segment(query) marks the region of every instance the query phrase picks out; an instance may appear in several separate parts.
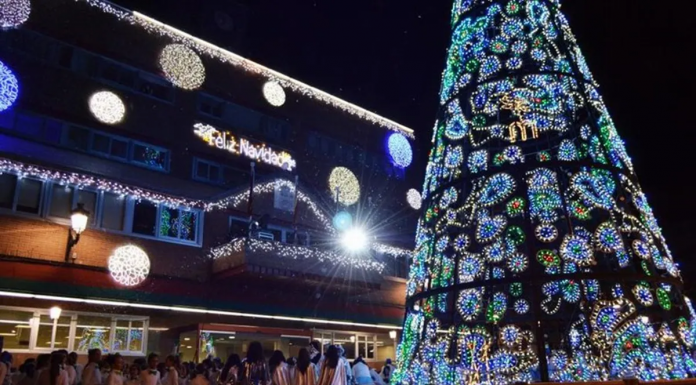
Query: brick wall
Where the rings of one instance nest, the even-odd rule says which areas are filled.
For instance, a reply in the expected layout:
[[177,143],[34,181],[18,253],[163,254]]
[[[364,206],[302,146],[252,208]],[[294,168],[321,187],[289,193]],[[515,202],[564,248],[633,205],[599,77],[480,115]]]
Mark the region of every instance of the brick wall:
[[[77,253],[77,264],[106,268],[108,259],[114,249],[125,244],[134,244],[142,248],[150,257],[152,274],[194,279],[204,279],[209,275],[210,267],[203,248],[174,244],[165,242],[113,234],[97,230],[86,230],[81,236],[79,243],[73,248],[73,252]],[[33,219],[1,215],[0,220],[0,255],[15,256],[59,262],[64,261],[67,238],[67,227],[39,219]]]

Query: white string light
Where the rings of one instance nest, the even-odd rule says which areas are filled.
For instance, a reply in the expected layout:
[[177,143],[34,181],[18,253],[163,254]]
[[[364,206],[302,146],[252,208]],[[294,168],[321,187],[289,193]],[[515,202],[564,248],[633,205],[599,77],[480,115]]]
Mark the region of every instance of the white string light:
[[360,186],[357,178],[353,172],[344,167],[335,167],[330,174],[329,179],[329,187],[333,200],[345,205],[349,206],[357,202],[360,197]]
[[28,20],[30,14],[31,8],[30,0],[2,0],[0,3],[0,28],[14,28],[19,26]]
[[265,98],[271,105],[277,107],[281,106],[285,103],[286,99],[286,95],[284,90],[278,82],[274,81],[269,81],[264,84],[262,91]]
[[421,195],[418,191],[414,189],[410,189],[407,193],[407,201],[410,206],[415,210],[420,210],[422,206],[422,200]]
[[0,112],[1,112],[11,107],[15,102],[18,96],[19,90],[19,84],[16,77],[10,68],[6,66],[0,60]]
[[126,245],[116,249],[108,260],[108,268],[111,275],[115,281],[124,286],[135,286],[143,282],[148,276],[150,269],[150,261],[146,253],[140,248],[134,245]]
[[92,95],[89,100],[89,107],[92,114],[100,121],[107,124],[116,124],[122,121],[125,115],[125,105],[119,96],[112,92],[108,91],[99,91]]
[[168,44],[162,51],[159,59],[159,63],[167,79],[180,88],[187,90],[193,90],[199,88],[205,80],[205,69],[201,60],[197,53],[186,45],[180,44]]
[[116,6],[104,0],[82,0],[90,5],[98,8],[102,11],[113,15],[123,21],[139,26],[152,33],[164,36],[195,50],[200,53],[239,68],[247,72],[264,77],[270,80],[275,80],[283,87],[339,109],[357,117],[393,131],[401,132],[408,137],[414,138],[413,130],[400,124],[371,112],[283,74],[273,70],[179,30],[140,13]]

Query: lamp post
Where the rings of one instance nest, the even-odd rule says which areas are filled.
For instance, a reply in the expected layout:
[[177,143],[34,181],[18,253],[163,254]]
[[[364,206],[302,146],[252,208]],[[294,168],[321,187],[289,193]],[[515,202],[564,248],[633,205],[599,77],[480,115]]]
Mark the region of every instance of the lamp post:
[[68,237],[65,258],[66,264],[70,259],[70,253],[72,249],[79,241],[81,233],[86,229],[90,212],[84,208],[82,203],[78,203],[76,208],[71,213],[71,225],[68,231]]
[[49,309],[49,316],[52,321],[53,319],[52,334],[51,341],[50,345],[51,349],[54,349],[56,336],[58,319],[59,319],[62,311],[63,310],[59,307],[55,306]]

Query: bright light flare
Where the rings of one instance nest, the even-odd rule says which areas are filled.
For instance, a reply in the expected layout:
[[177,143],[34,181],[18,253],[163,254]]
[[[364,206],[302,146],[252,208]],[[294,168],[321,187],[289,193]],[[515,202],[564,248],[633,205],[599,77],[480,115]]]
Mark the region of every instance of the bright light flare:
[[368,248],[369,245],[367,233],[361,228],[357,227],[353,227],[342,234],[340,240],[343,247],[348,251],[352,253],[356,253],[364,251]]

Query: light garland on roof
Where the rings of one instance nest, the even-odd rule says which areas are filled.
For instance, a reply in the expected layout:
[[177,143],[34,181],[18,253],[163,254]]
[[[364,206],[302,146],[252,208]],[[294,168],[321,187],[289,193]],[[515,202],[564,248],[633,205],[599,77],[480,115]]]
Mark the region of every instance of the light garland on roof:
[[183,44],[168,44],[162,51],[159,58],[159,64],[168,80],[178,87],[187,90],[193,90],[198,88],[205,82],[205,68],[200,58],[195,51]]
[[349,254],[339,253],[332,250],[325,250],[302,246],[284,244],[276,242],[265,241],[254,239],[238,238],[227,244],[211,249],[209,253],[209,257],[215,260],[223,258],[237,254],[247,248],[249,252],[254,253],[264,252],[265,253],[272,253],[280,257],[298,260],[314,259],[320,262],[330,262],[337,265],[344,266],[350,266],[380,273],[384,270],[385,264],[377,261],[371,258],[361,258],[356,254]]
[[19,26],[28,20],[30,14],[31,8],[30,0],[3,0],[0,3],[0,28],[14,28]]
[[99,91],[92,95],[89,100],[89,108],[94,117],[100,121],[107,124],[116,124],[122,121],[126,112],[124,103],[119,96],[112,92],[108,91]]
[[98,8],[102,11],[114,15],[119,19],[139,26],[152,33],[167,37],[198,52],[239,68],[247,72],[277,81],[283,87],[346,112],[359,118],[381,126],[393,131],[401,132],[405,135],[414,138],[413,130],[327,93],[273,70],[179,30],[140,13],[115,6],[105,0],[82,0],[90,5]]

